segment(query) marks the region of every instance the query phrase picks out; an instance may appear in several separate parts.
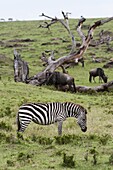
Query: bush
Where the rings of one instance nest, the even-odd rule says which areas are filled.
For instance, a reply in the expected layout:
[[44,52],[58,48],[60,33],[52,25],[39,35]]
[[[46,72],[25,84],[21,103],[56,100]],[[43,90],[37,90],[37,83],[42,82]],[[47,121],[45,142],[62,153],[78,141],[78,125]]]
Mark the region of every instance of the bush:
[[0,131],[0,142],[2,142],[6,140],[6,134],[5,133],[1,133]]
[[112,153],[109,158],[109,162],[112,166],[113,164],[113,153]]
[[8,131],[11,131],[12,129],[12,127],[4,122],[2,120],[0,123],[0,129]]
[[73,143],[77,145],[77,143],[78,145],[81,140],[81,137],[76,135],[64,135],[62,136],[55,136],[55,140],[56,144],[62,145],[65,144]]
[[63,153],[63,162],[62,166],[72,168],[76,167],[75,166],[75,161],[73,159],[74,155],[68,156],[67,157],[66,153]]
[[103,136],[99,137],[99,143],[103,144],[101,145],[106,145],[108,141],[111,137],[107,134],[104,134],[106,135],[101,135]]
[[53,140],[54,139],[48,138],[42,138],[42,136],[39,140],[39,143],[42,144],[48,145],[52,144]]
[[10,107],[8,105],[5,109],[4,114],[5,112],[5,116],[10,116],[12,112]]

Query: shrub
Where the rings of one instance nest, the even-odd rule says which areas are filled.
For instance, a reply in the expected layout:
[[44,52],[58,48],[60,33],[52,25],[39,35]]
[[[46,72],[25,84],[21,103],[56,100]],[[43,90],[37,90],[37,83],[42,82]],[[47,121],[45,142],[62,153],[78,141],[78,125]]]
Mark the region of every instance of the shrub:
[[10,107],[8,105],[5,109],[4,114],[5,112],[5,116],[10,116],[12,112]]
[[113,153],[112,153],[109,158],[109,162],[112,166],[113,164]]
[[52,144],[53,140],[53,139],[45,137],[38,137],[37,140],[38,138],[38,143],[42,145],[48,145]]
[[108,113],[108,114],[112,114],[113,116],[113,110],[109,110]]
[[55,136],[55,140],[56,144],[60,144],[60,145],[72,143],[77,144],[75,145],[79,144],[80,140],[81,142],[81,137],[76,135],[65,135],[61,136]]
[[93,156],[93,165],[96,165],[97,163],[97,157],[98,153],[95,148],[96,147],[90,149],[90,154],[94,155]]
[[72,139],[69,134],[69,137],[68,135],[66,136],[67,135],[62,136],[55,136],[55,138],[56,142],[55,140],[56,144],[61,144],[59,145],[66,144],[67,144],[71,142],[72,140]]
[[14,162],[10,160],[7,160],[7,166],[9,166],[13,167],[14,166]]
[[106,145],[108,141],[111,137],[107,134],[104,134],[106,135],[102,135],[100,138],[99,136],[99,141],[102,145]]
[[68,156],[67,157],[66,153],[63,153],[63,162],[62,166],[72,168],[76,167],[75,166],[75,161],[73,159],[74,155]]
[[0,142],[2,142],[6,140],[6,134],[5,133],[1,133],[0,131]]
[[8,131],[11,131],[12,129],[11,125],[9,125],[6,123],[2,121],[1,123],[0,121],[0,129]]

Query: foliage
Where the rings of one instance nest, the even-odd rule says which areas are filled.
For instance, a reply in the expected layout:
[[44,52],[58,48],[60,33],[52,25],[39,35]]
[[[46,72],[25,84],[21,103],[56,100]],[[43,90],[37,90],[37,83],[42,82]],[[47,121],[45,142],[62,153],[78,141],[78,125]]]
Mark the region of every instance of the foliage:
[[67,157],[66,153],[63,153],[63,162],[62,166],[66,167],[70,167],[71,168],[75,167],[75,163],[73,159],[74,155],[68,156]]
[[109,158],[109,162],[112,166],[113,164],[113,153],[112,153]]

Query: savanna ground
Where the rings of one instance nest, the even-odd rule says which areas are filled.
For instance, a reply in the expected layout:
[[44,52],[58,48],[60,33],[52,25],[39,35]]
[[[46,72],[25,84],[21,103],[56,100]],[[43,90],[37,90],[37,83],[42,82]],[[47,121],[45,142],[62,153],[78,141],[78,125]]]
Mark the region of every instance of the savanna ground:
[[[44,21],[16,21],[14,22],[1,22],[0,25],[0,170],[12,170],[16,169],[21,170],[47,170],[52,169],[59,170],[63,169],[66,170],[70,169],[85,170],[111,170],[113,167],[113,92],[94,93],[92,94],[79,93],[73,94],[69,92],[65,92],[57,91],[53,86],[41,86],[39,87],[22,83],[15,83],[13,78],[14,74],[13,67],[13,53],[14,47],[21,55],[22,59],[28,62],[30,69],[30,76],[34,75],[40,71],[42,71],[44,68],[40,59],[41,53],[47,50],[56,50],[55,57],[57,58],[66,55],[70,52],[69,46],[72,44],[68,34],[61,24],[57,23],[51,27],[51,33],[46,29],[37,27]],[[88,129],[86,133],[82,133],[75,119],[70,118],[65,121],[63,125],[63,134],[61,138],[57,134],[57,124],[46,126],[37,125],[33,123],[30,124],[24,133],[17,136],[16,129],[17,131],[16,120],[16,114],[20,105],[27,102],[54,102],[58,101],[63,102],[68,101],[81,104],[88,110],[87,121]],[[91,57],[92,53],[96,55],[97,58],[105,59],[105,62],[112,58],[113,53],[106,50],[106,43],[97,47],[89,47],[84,55],[85,61],[85,68],[81,67],[81,64],[68,69],[68,73],[74,77],[76,85],[95,86],[99,85],[97,77],[96,79],[96,83],[89,83],[88,78],[90,68],[101,67],[106,63],[93,63]],[[113,20],[112,21],[96,29],[94,35],[94,39],[98,39],[98,34],[102,29],[112,31]],[[81,41],[75,29],[78,20],[70,20],[70,27],[77,41]],[[113,80],[113,68],[109,69],[105,69],[105,72],[108,76],[109,81]],[[92,24],[99,19],[87,19],[85,24]],[[49,45],[41,45],[50,41]],[[62,39],[68,40],[63,43]],[[87,33],[87,30],[82,30],[86,33]],[[111,48],[113,44],[111,41]],[[22,41],[27,39],[27,41]]]

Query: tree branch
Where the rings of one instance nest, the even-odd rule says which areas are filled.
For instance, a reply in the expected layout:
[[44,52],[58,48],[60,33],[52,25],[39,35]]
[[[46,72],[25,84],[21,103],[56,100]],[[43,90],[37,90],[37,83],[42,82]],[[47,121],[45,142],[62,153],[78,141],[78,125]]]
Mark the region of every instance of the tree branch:
[[77,27],[77,31],[82,40],[82,45],[84,45],[86,37],[81,30],[81,28],[83,24],[86,20],[85,18],[81,16],[81,18],[78,23]]
[[[51,23],[54,24],[56,22],[60,22],[64,27],[64,29],[65,27],[68,32],[71,38],[72,42],[72,48],[70,52],[71,54],[73,52],[76,46],[76,42],[74,36],[71,31],[69,25],[68,14],[71,14],[67,12],[66,15],[62,10],[62,12],[65,22],[63,20],[56,18],[58,17],[53,18],[48,16],[43,13],[42,14],[41,16],[46,16],[44,17],[48,18],[52,20]],[[49,24],[49,26],[50,26],[50,25]]]
[[78,92],[79,92],[82,93],[80,92],[85,93],[90,93],[91,94],[97,92],[104,92],[105,91],[110,92],[108,91],[113,90],[113,81],[110,81],[110,82],[103,84],[100,85],[95,87],[79,86],[80,85],[76,86],[77,93]]

